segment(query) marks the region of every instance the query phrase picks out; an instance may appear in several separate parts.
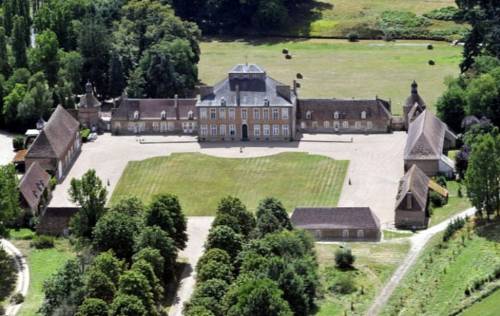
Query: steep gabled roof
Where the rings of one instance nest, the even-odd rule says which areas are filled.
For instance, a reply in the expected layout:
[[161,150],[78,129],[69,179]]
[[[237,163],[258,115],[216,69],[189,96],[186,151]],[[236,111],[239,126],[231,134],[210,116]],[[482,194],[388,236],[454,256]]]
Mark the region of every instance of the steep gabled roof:
[[333,208],[315,207],[301,207],[295,209],[291,217],[291,221],[294,226],[304,229],[379,229],[380,225],[379,220],[369,207],[337,207]]
[[31,209],[34,210],[37,208],[44,191],[48,186],[50,177],[48,173],[44,171],[42,167],[37,163],[39,162],[34,162],[27,171],[21,180],[19,184],[19,189],[20,193]]
[[63,107],[59,105],[55,110],[39,135],[29,149],[28,148],[27,158],[52,158],[63,159],[67,149],[73,141],[76,133],[79,129],[79,122],[67,111]]
[[429,110],[425,110],[410,124],[408,133],[407,142],[405,147],[404,158],[406,160],[421,159],[439,159],[443,151],[444,138],[448,127],[433,114]]
[[400,206],[404,199],[409,192],[415,199],[419,205],[419,209],[424,210],[425,212],[429,187],[429,179],[422,170],[415,165],[413,165],[402,178],[400,181],[399,186],[398,193],[396,197],[396,209],[400,208]]

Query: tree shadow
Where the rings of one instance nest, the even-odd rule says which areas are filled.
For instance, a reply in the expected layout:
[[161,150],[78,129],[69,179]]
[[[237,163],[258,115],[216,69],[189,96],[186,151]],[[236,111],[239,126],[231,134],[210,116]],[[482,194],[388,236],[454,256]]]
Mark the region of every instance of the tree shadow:
[[489,221],[485,219],[476,220],[475,233],[479,236],[493,242],[500,243],[500,216],[496,216],[494,219]]

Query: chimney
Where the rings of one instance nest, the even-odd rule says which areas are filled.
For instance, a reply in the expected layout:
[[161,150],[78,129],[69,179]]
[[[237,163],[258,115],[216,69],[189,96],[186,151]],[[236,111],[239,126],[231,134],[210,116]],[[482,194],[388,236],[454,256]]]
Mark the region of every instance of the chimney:
[[240,89],[239,84],[236,84],[235,88],[236,94],[236,100],[237,106],[238,106],[242,105],[240,103]]

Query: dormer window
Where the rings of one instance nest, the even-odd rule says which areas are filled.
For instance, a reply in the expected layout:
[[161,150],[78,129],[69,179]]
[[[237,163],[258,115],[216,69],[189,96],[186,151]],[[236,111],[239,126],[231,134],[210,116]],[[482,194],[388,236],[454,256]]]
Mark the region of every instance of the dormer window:
[[139,118],[139,111],[134,111],[134,116],[133,114],[134,120],[138,120]]
[[361,114],[361,119],[366,119],[366,111],[362,111]]
[[268,98],[265,98],[264,101],[264,106],[268,107],[269,105],[270,107],[270,102]]
[[336,111],[334,113],[334,119],[337,119],[335,120],[339,119],[339,113],[340,112]]
[[161,120],[166,120],[166,111],[162,111],[161,114]]
[[188,114],[188,120],[193,120],[193,111],[189,111]]
[[226,101],[224,97],[222,97],[220,101],[220,105],[222,106],[226,106]]
[[307,111],[306,114],[306,119],[309,120],[312,118],[312,114],[311,111]]

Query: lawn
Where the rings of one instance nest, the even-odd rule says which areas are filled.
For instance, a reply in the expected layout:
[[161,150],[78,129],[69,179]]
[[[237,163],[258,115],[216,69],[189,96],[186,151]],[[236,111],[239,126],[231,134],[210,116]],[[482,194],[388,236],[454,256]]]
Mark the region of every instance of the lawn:
[[466,195],[466,189],[464,185],[461,185],[462,191],[462,197],[459,197],[458,194],[459,183],[455,181],[447,181],[447,188],[449,192],[449,196],[448,203],[442,207],[434,209],[431,218],[430,226],[433,226],[451,217],[456,214],[461,212],[471,207],[470,202]]
[[[353,98],[360,99],[377,97],[392,101],[393,114],[401,114],[403,103],[410,93],[410,85],[413,80],[418,81],[420,93],[432,110],[437,99],[445,89],[444,79],[448,76],[456,76],[459,72],[458,64],[461,60],[461,48],[442,42],[432,42],[434,49],[429,51],[426,47],[429,42],[419,41],[399,41],[395,42],[373,41],[361,41],[357,43],[350,43],[344,40],[311,39],[307,40],[274,39],[240,40],[232,38],[220,39],[206,40],[201,43],[201,59],[199,65],[199,77],[205,84],[214,85],[226,76],[228,71],[236,64],[245,62],[256,63],[262,66],[270,76],[284,83],[291,84],[297,73],[301,73],[304,77],[300,82],[299,96],[303,98]],[[283,48],[288,48],[293,56],[292,60],[286,60],[281,52]],[[429,59],[436,62],[435,66],[428,65]]]
[[56,239],[55,248],[39,250],[29,247],[30,241],[30,230],[23,229],[18,232],[11,231],[11,242],[27,257],[27,261],[30,271],[30,283],[28,293],[22,306],[18,316],[32,316],[36,315],[43,301],[43,282],[47,279],[54,273],[69,259],[75,256],[69,244],[68,240],[64,239]]
[[[428,244],[408,274],[393,294],[381,315],[448,315],[456,311],[469,300],[480,294],[480,290],[473,292],[471,296],[467,297],[465,290],[472,287],[474,281],[488,277],[500,263],[500,222],[487,226],[481,227],[476,231],[472,230],[468,233],[465,228],[446,244],[441,244],[442,234],[436,235]],[[485,290],[490,286],[486,283],[482,289]],[[480,313],[472,315],[484,315]]]
[[178,196],[186,215],[213,215],[221,198],[228,195],[233,195],[240,198],[250,210],[254,210],[260,200],[271,195],[281,200],[290,213],[297,206],[335,206],[338,202],[349,161],[338,161],[322,156],[303,153],[284,153],[272,156],[255,158],[219,158],[196,153],[184,153],[163,157],[158,157],[128,164],[111,198],[111,204],[125,197],[136,196],[147,204],[155,194],[172,193]]
[[[456,6],[455,0],[435,0],[431,1],[417,0],[401,0],[397,1],[385,0],[317,0],[313,2],[312,10],[303,10],[293,18],[293,22],[283,33],[288,34],[307,36],[330,37],[344,37],[351,32],[355,32],[362,36],[373,36],[381,33],[381,29],[377,23],[379,18],[384,11],[399,11],[412,12],[420,16],[432,10],[449,6]],[[431,35],[448,34],[456,33],[466,27],[451,21],[445,21],[429,20],[430,25],[425,28]]]
[[496,316],[500,315],[500,290],[497,291],[490,295],[486,298],[475,304],[471,307],[463,312],[460,316],[475,316],[479,315],[484,316]]
[[[318,311],[315,316],[327,316],[346,315],[343,313],[362,315],[369,307],[375,295],[382,287],[404,258],[409,248],[409,243],[404,241],[393,241],[381,243],[350,243],[348,244],[356,258],[354,270],[346,271],[341,271],[335,267],[334,253],[341,246],[329,244],[316,244],[316,249],[318,254],[321,288],[323,298],[318,300]],[[352,278],[356,287],[356,291],[350,294],[341,294],[332,291],[331,287],[344,277]],[[351,302],[354,307],[354,311],[351,311]]]

